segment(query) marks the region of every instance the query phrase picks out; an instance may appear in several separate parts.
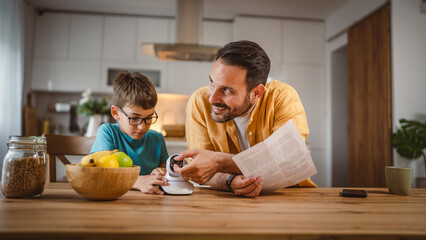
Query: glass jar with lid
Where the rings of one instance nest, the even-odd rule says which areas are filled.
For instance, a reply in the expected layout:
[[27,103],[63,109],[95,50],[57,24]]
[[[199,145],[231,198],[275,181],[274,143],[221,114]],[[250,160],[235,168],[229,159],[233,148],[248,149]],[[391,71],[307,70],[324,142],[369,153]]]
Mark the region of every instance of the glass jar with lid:
[[1,183],[1,191],[6,197],[13,198],[27,198],[38,197],[43,193],[46,176],[46,139],[42,136],[10,136],[7,143],[8,147],[8,151],[4,158]]

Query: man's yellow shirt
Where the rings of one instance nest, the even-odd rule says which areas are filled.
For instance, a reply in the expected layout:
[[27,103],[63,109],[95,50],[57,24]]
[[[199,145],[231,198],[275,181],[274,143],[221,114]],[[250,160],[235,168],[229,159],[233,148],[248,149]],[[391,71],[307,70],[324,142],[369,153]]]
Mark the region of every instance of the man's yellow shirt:
[[[273,81],[266,84],[264,93],[257,103],[251,114],[247,129],[247,135],[250,146],[253,146],[269,137],[275,131],[292,119],[302,138],[305,141],[309,133],[305,111],[298,95],[295,89],[289,85],[278,81]],[[222,123],[215,122],[211,117],[211,105],[209,101],[208,87],[203,87],[194,92],[189,99],[186,110],[186,136],[188,145],[188,149],[203,149],[236,154],[242,151],[241,150],[237,135],[237,130],[234,121],[229,121]],[[301,187],[317,187],[310,179],[307,179],[297,185]]]

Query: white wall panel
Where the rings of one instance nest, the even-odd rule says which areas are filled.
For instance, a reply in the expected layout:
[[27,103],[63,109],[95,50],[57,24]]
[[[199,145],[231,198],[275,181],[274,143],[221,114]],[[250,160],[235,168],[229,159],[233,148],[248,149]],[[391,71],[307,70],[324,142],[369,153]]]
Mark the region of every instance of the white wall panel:
[[68,55],[68,47],[70,19],[70,14],[54,14],[46,13],[36,17],[35,39],[34,56],[37,57],[66,58]]
[[232,41],[232,37],[233,25],[232,23],[224,22],[204,21],[203,26],[203,32],[202,43],[208,45],[212,45],[223,46],[228,43]]
[[88,88],[92,88],[95,92],[99,87],[100,62],[94,61],[57,60],[47,59],[34,59],[33,63],[32,84],[32,89],[59,91],[78,91],[78,92],[86,90]]
[[79,15],[71,15],[71,23],[69,41],[69,58],[74,59],[81,59],[100,60],[103,40],[102,41],[103,23],[103,16]]
[[318,172],[317,174],[311,177],[311,180],[320,187],[330,187],[327,183],[327,178],[328,173],[327,169],[327,165],[325,157],[325,150],[320,150],[312,149],[310,150],[313,161]]
[[213,65],[213,62],[191,62],[175,61],[169,63],[168,88],[168,92],[180,94],[190,94],[194,91],[201,87],[209,85],[209,76],[211,69]]
[[312,65],[313,66],[305,65],[287,65],[281,65],[282,70],[283,82],[287,83],[294,87],[298,93],[306,112],[310,133],[307,140],[311,145],[311,148],[316,149],[325,149],[325,116],[326,118],[325,109],[325,67]]
[[282,62],[287,63],[312,63],[325,64],[325,25],[321,22],[314,22],[292,21],[284,20],[282,26],[282,58]]
[[136,25],[137,19],[133,17],[105,17],[104,43],[103,50],[103,59],[106,60],[133,61],[135,61],[137,53],[136,50],[136,32],[137,30]]

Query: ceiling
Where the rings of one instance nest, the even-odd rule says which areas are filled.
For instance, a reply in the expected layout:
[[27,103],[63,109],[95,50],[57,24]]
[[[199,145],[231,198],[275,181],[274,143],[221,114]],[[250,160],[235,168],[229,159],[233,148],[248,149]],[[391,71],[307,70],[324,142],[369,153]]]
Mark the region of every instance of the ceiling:
[[[316,19],[325,20],[329,15],[343,6],[349,0],[204,0],[204,17],[214,19],[232,19],[237,15],[248,15],[278,17],[297,18]],[[149,15],[162,16],[170,16],[174,17],[176,13],[177,0],[26,0],[33,6],[37,8],[44,9],[74,11],[125,14]]]

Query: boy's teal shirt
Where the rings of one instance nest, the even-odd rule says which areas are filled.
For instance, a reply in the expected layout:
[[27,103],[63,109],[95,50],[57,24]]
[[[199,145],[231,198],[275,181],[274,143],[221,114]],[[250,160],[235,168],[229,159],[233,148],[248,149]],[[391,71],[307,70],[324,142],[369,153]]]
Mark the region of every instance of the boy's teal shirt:
[[112,150],[117,149],[125,153],[133,160],[133,164],[141,167],[140,175],[148,175],[162,163],[166,162],[168,155],[164,139],[161,133],[151,130],[148,131],[141,139],[135,140],[120,130],[118,123],[110,124],[112,123],[105,123],[98,128],[96,139],[91,149],[91,153],[104,150]]

